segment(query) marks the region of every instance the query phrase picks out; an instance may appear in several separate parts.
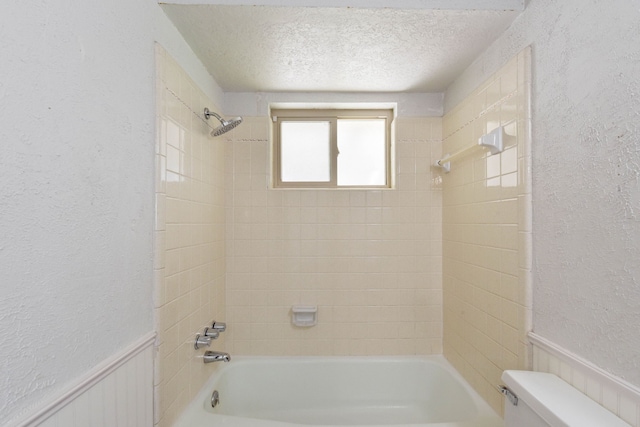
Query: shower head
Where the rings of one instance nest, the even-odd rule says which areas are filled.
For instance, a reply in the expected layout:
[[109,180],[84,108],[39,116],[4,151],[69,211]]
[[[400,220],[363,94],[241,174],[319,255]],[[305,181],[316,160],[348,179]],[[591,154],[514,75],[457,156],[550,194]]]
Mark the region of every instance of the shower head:
[[212,116],[216,118],[220,122],[220,126],[217,127],[212,130],[211,135],[214,137],[219,136],[231,130],[239,125],[243,121],[242,117],[236,117],[228,121],[223,119],[223,118],[214,112],[205,107],[204,111],[204,115],[207,120]]

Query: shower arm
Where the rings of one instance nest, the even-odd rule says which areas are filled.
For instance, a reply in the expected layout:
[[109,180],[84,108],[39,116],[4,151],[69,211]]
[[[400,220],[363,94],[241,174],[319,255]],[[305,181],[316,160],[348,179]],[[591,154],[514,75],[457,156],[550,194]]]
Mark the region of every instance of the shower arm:
[[206,119],[209,119],[210,116],[214,116],[216,118],[221,122],[219,123],[225,124],[226,122],[221,116],[214,112],[209,110],[206,106],[204,110],[204,115]]

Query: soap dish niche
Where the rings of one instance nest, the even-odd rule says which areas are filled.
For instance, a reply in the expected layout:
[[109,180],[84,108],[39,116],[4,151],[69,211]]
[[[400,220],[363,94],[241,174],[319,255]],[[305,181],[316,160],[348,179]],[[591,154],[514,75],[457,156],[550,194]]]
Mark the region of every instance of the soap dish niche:
[[302,327],[308,327],[313,326],[317,324],[317,306],[299,305],[294,305],[291,310],[292,318],[292,322],[295,326]]

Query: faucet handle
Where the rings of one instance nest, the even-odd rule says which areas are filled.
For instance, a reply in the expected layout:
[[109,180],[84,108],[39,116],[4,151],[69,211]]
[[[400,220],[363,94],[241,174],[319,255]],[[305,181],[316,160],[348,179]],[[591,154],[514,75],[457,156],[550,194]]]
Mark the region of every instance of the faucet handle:
[[217,339],[219,336],[219,331],[209,327],[206,327],[204,330],[204,336],[209,337],[212,339]]
[[219,332],[224,332],[226,329],[226,324],[227,323],[214,321],[213,320],[211,329],[212,329]]
[[201,346],[205,346],[209,347],[211,344],[211,337],[205,336],[201,336],[200,334],[196,334],[195,340],[194,347],[197,351]]

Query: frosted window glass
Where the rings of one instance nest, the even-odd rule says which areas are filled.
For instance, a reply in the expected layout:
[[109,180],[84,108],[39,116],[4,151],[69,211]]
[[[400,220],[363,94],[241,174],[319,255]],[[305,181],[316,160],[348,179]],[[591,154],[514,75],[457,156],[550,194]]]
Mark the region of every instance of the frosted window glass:
[[363,186],[386,185],[386,123],[384,119],[361,119],[357,120],[339,119],[337,123],[338,156],[337,183],[341,186]]
[[330,182],[330,123],[319,121],[308,122],[298,121],[282,122],[280,130],[281,169],[281,181],[286,182]]

